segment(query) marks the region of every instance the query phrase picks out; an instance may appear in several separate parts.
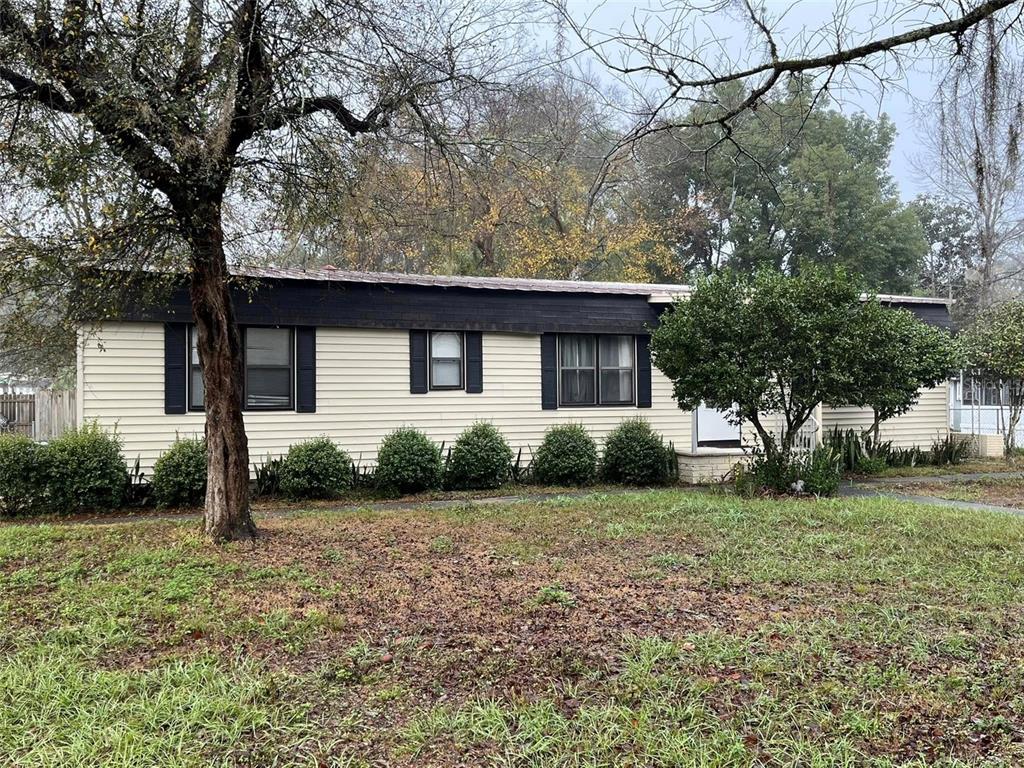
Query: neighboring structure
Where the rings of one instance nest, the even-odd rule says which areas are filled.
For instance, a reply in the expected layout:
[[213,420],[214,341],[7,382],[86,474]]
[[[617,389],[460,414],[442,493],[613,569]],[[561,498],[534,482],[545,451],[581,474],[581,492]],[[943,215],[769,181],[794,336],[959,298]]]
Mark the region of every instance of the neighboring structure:
[[[1007,433],[1009,421],[1009,392],[1007,386],[972,376],[968,373],[963,373],[950,383],[950,423],[953,430],[973,437],[976,452],[982,456],[1002,456],[1004,452],[1004,437]],[[1016,444],[1024,447],[1024,420],[1016,427]]]
[[[362,464],[373,464],[380,439],[398,426],[413,425],[448,445],[474,420],[492,421],[528,457],[550,425],[572,421],[583,423],[599,441],[626,417],[642,415],[678,449],[683,480],[711,479],[732,467],[741,454],[741,431],[713,411],[681,412],[673,401],[670,382],[650,364],[649,333],[674,300],[689,294],[688,286],[462,277],[438,277],[323,270],[244,269],[237,274],[259,280],[255,288],[236,291],[235,304],[246,353],[244,409],[252,461],[283,454],[291,443],[326,433]],[[78,355],[79,423],[94,419],[121,434],[126,456],[148,468],[176,437],[203,433],[202,378],[192,336],[188,295],[183,286],[165,306],[140,308],[81,335]],[[882,426],[883,436],[901,445],[927,445],[948,432],[948,387],[927,391],[913,411]],[[887,303],[908,308],[927,322],[949,327],[949,315],[944,301],[882,296]],[[870,411],[822,408],[820,426],[868,426]]]

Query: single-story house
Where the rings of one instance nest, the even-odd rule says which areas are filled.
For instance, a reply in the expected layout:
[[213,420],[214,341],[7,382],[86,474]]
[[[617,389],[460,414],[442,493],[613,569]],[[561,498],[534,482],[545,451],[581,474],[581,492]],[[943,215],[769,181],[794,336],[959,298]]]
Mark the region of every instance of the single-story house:
[[[732,467],[741,452],[742,432],[713,410],[680,411],[672,397],[670,381],[651,365],[648,334],[674,300],[689,294],[688,286],[371,273],[326,269],[314,271],[241,267],[236,274],[258,282],[235,289],[235,307],[245,346],[244,415],[253,463],[285,452],[292,443],[327,434],[362,465],[372,465],[381,439],[395,428],[409,424],[450,445],[474,420],[489,420],[502,431],[514,449],[527,458],[552,424],[582,422],[599,442],[626,417],[643,416],[676,447],[684,480],[706,479]],[[183,285],[162,305],[137,308],[80,332],[78,359],[78,423],[94,420],[120,434],[126,457],[148,469],[176,437],[203,434],[203,382],[194,343],[188,294]],[[924,392],[913,411],[882,426],[883,436],[900,445],[927,445],[948,432],[948,385]],[[888,296],[883,301],[909,309],[926,322],[949,327],[949,311],[943,300]],[[866,426],[872,420],[869,410],[824,407],[820,415],[821,428]]]

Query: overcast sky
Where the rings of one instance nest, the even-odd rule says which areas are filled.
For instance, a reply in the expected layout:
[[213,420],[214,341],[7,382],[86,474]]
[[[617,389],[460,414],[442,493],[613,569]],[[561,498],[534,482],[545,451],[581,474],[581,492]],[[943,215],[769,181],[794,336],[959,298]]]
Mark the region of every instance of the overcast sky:
[[[914,114],[928,114],[920,108],[933,96],[938,78],[948,67],[941,50],[933,46],[920,48],[904,59],[902,68],[889,61],[884,64],[888,82],[885,88],[868,78],[853,75],[833,95],[839,107],[848,112],[861,111],[873,116],[885,113],[895,122],[898,133],[890,160],[891,171],[898,184],[902,197],[908,200],[928,188],[914,171],[914,160],[921,142]],[[857,42],[895,33],[924,21],[922,4],[908,0],[850,0],[846,2],[819,0],[761,0],[773,22],[773,32],[780,47],[792,53],[822,49],[815,40],[833,29],[837,17],[844,19],[849,32],[848,40]],[[597,34],[612,34],[623,27],[632,28],[635,21],[657,25],[673,18],[673,10],[682,4],[671,0],[590,2],[586,0],[567,0],[570,11],[579,22],[587,21],[587,26]],[[750,61],[751,27],[742,18],[742,6],[737,2],[733,7],[687,18],[688,34],[693,41],[718,39],[728,48],[727,55],[737,61]],[[704,0],[706,6],[722,5],[718,0]],[[696,6],[698,2],[691,0],[685,5]],[[600,67],[594,65],[592,71],[600,73]]]

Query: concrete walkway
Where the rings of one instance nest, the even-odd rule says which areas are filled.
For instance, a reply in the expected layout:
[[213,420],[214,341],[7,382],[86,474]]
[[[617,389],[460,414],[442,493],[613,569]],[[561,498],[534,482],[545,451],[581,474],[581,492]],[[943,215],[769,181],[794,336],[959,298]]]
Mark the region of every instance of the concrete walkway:
[[1004,512],[1024,517],[1024,509],[980,502],[975,502],[904,493],[890,488],[892,484],[905,485],[951,482],[968,482],[976,480],[1013,478],[1021,476],[1021,472],[954,473],[943,475],[905,477],[869,478],[841,484],[838,495],[842,497],[857,498],[889,498],[894,500],[968,510]]
[[898,476],[888,477],[867,477],[853,481],[857,485],[867,486],[897,484],[905,485],[910,484],[924,484],[938,482],[966,482],[989,479],[1011,479],[1015,477],[1024,477],[1024,470],[1012,470],[974,473],[954,473],[928,476],[924,475],[909,476],[903,477]]

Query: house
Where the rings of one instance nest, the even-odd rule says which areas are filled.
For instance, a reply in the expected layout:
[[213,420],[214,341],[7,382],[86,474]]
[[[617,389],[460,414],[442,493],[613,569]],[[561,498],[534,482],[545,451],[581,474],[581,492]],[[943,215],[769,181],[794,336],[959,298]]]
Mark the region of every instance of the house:
[[[625,418],[642,415],[677,448],[683,480],[705,480],[729,470],[741,455],[741,430],[710,409],[682,412],[672,398],[670,382],[650,364],[649,331],[675,299],[689,294],[687,286],[368,273],[326,269],[315,271],[239,268],[236,274],[255,283],[235,287],[235,305],[245,347],[244,413],[252,461],[283,454],[292,443],[321,434],[329,435],[358,462],[371,465],[381,438],[399,426],[414,425],[439,442],[451,443],[474,420],[489,420],[499,427],[515,450],[529,456],[551,424],[582,422],[599,441]],[[178,435],[191,436],[203,431],[203,385],[191,327],[188,295],[184,285],[162,306],[139,307],[80,335],[78,359],[79,423],[93,420],[120,433],[126,457],[148,468]],[[917,408],[881,427],[884,437],[900,445],[927,445],[948,432],[948,386],[924,392]],[[949,314],[944,301],[909,297],[883,297],[890,305],[907,307],[926,322],[949,326]],[[818,427],[863,427],[871,422],[870,410],[822,408]]]
[[[962,373],[950,382],[950,424],[953,431],[971,436],[975,453],[988,457],[1000,457],[1004,455],[1004,439],[1010,424],[1010,384],[997,382],[974,376],[969,372]],[[1024,422],[1017,424],[1015,432],[1016,445],[1024,445]]]

